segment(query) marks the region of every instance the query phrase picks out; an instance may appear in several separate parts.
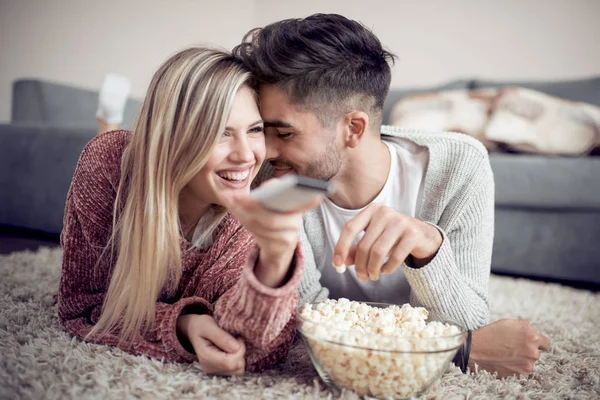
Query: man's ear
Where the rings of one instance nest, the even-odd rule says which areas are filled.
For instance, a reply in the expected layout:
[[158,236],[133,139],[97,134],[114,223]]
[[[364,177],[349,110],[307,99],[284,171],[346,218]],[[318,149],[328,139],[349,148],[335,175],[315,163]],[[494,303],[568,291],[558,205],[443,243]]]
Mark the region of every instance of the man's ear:
[[369,116],[365,112],[361,111],[354,111],[347,114],[344,119],[345,131],[345,142],[348,147],[353,148],[357,147],[368,132],[367,132],[369,124]]

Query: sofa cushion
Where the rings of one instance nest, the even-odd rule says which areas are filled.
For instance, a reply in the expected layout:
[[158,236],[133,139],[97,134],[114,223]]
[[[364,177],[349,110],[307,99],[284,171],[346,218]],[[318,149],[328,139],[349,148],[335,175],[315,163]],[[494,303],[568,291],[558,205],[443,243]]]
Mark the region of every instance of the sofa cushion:
[[[13,83],[12,123],[29,123],[46,124],[56,126],[72,126],[96,128],[96,113],[98,102],[98,92],[60,84],[46,82],[39,80],[18,80]],[[131,98],[127,100],[122,128],[131,128],[140,109],[140,101]]]
[[572,80],[568,81],[550,82],[507,81],[507,82],[496,81],[476,80],[472,82],[473,84],[472,88],[476,89],[483,88],[518,87],[522,87],[540,91],[549,95],[569,100],[594,104],[600,106],[600,76],[588,79]]
[[594,157],[580,157],[572,158],[553,156],[492,153],[490,159],[496,185],[495,194],[497,207],[525,208],[534,209],[591,210],[600,210],[600,158]]

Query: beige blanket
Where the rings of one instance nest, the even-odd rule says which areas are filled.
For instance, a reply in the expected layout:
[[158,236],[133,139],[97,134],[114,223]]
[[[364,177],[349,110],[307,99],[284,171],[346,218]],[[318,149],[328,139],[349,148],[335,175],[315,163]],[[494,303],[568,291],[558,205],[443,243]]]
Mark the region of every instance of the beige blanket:
[[600,146],[600,107],[589,104],[570,101],[550,96],[537,91],[521,88],[457,90],[430,93],[411,96],[400,100],[394,105],[390,119],[390,125],[436,131],[451,131],[464,133],[479,139],[491,150],[505,149],[521,152],[555,155],[587,155]]

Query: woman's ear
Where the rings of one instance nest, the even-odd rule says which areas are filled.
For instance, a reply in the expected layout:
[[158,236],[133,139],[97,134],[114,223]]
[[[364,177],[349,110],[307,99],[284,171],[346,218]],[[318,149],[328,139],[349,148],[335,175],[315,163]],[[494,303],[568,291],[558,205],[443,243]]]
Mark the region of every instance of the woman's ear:
[[346,126],[345,139],[346,145],[351,148],[356,148],[360,143],[367,133],[368,126],[369,122],[369,116],[365,112],[361,111],[355,111],[349,113],[345,115],[344,121]]

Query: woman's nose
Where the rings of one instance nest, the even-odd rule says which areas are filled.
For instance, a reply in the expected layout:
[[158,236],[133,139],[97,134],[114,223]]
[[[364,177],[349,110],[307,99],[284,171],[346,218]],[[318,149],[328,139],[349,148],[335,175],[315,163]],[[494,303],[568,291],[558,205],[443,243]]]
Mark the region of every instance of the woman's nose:
[[243,136],[234,141],[234,148],[231,157],[234,161],[247,162],[254,160],[254,154],[250,145],[249,140],[247,136]]

